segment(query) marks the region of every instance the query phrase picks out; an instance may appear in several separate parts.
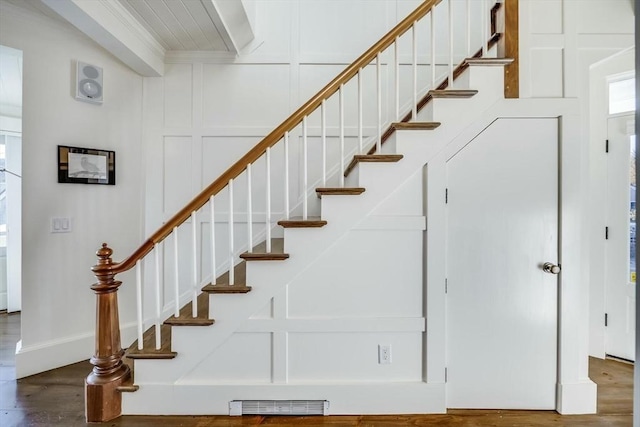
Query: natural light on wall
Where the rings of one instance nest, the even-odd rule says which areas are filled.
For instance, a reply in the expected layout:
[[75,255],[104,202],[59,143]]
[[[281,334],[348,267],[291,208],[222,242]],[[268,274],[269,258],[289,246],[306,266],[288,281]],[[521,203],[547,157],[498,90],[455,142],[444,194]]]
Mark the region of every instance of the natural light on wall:
[[614,81],[609,84],[609,114],[616,114],[633,111],[635,110],[635,78],[629,78],[629,79]]

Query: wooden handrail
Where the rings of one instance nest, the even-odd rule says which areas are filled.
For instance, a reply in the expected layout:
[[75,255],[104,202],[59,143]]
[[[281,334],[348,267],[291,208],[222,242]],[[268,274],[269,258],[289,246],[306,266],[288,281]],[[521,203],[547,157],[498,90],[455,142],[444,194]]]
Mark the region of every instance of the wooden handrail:
[[220,192],[231,179],[235,179],[245,170],[247,165],[253,163],[265,153],[266,149],[273,146],[284,137],[285,133],[292,130],[301,122],[304,117],[309,115],[319,107],[323,101],[338,91],[341,85],[347,82],[357,74],[359,70],[372,62],[378,54],[386,49],[394,43],[395,39],[411,28],[414,23],[429,13],[441,0],[427,0],[422,4],[371,47],[296,111],[270,133],[240,159],[203,190],[145,241],[142,245],[127,258],[119,263],[113,263],[109,267],[114,274],[120,273],[130,269],[141,259],[152,250],[155,244],[160,242],[172,232],[173,228],[180,225],[189,218],[192,212],[198,210],[208,202],[210,197]]

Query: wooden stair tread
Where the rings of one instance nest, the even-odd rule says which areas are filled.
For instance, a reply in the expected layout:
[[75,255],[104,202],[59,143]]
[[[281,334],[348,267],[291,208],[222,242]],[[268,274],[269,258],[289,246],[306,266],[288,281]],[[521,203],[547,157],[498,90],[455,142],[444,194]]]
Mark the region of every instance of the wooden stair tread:
[[133,384],[132,380],[130,384],[129,385],[129,381],[128,381],[117,387],[117,391],[124,392],[135,392],[139,390],[139,386],[134,384]]
[[317,228],[325,226],[327,223],[327,221],[323,220],[319,217],[309,217],[305,220],[300,217],[296,217],[286,220],[281,220],[276,223],[284,228]]
[[432,130],[437,128],[442,124],[439,122],[396,122],[391,124],[391,127],[396,130]]
[[241,284],[233,284],[235,285],[223,284],[217,283],[216,285],[210,284],[207,285],[202,288],[202,292],[217,294],[231,294],[246,293],[250,292],[252,288],[248,286]]
[[190,302],[181,308],[179,317],[172,316],[165,321],[164,324],[178,326],[209,326],[215,323],[215,320],[209,318],[209,293],[200,293],[197,298],[197,317],[193,317],[192,310],[193,303]]
[[266,241],[262,242],[253,248],[252,252],[246,252],[240,255],[240,258],[250,261],[271,260],[284,260],[289,258],[289,254],[284,253],[284,238],[271,238],[271,251],[266,253]]
[[478,92],[477,90],[461,89],[444,89],[442,90],[430,90],[428,93],[434,98],[469,98],[475,96]]
[[336,188],[316,188],[316,192],[319,197],[326,195],[358,195],[362,194],[366,189],[361,187],[357,187],[343,188],[338,187]]
[[481,65],[479,66],[503,66],[508,65],[514,62],[514,58],[467,58],[464,62],[471,66]]
[[400,161],[404,157],[400,154],[368,154],[366,155],[354,155],[354,156],[344,172],[345,178],[351,172],[359,162],[396,162]]
[[143,335],[143,349],[139,350],[137,347],[137,340],[126,350],[125,357],[132,359],[174,359],[178,353],[171,351],[171,326],[162,324],[161,327],[161,332],[162,340],[160,349],[155,349],[155,327],[149,328]]

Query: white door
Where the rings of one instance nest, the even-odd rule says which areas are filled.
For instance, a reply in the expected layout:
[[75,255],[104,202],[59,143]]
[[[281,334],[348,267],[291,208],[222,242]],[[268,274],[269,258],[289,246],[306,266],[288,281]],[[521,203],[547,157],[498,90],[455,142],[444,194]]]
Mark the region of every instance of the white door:
[[557,313],[558,275],[542,271],[544,262],[558,265],[558,120],[553,118],[537,119],[499,119],[447,162],[447,207],[447,407],[454,408],[551,409],[556,408],[557,356]]
[[605,249],[606,323],[605,348],[606,354],[630,360],[635,360],[635,302],[636,264],[634,247],[636,226],[635,219],[635,142],[633,113],[609,119],[608,124],[609,147],[607,157],[607,189],[606,220],[607,227]]

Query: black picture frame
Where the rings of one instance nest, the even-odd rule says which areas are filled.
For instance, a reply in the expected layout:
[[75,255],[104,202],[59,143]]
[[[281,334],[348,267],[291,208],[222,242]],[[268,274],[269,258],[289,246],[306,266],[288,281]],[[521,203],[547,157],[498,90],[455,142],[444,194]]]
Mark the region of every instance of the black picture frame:
[[58,145],[58,183],[90,184],[115,185],[116,172],[115,151],[77,147]]

